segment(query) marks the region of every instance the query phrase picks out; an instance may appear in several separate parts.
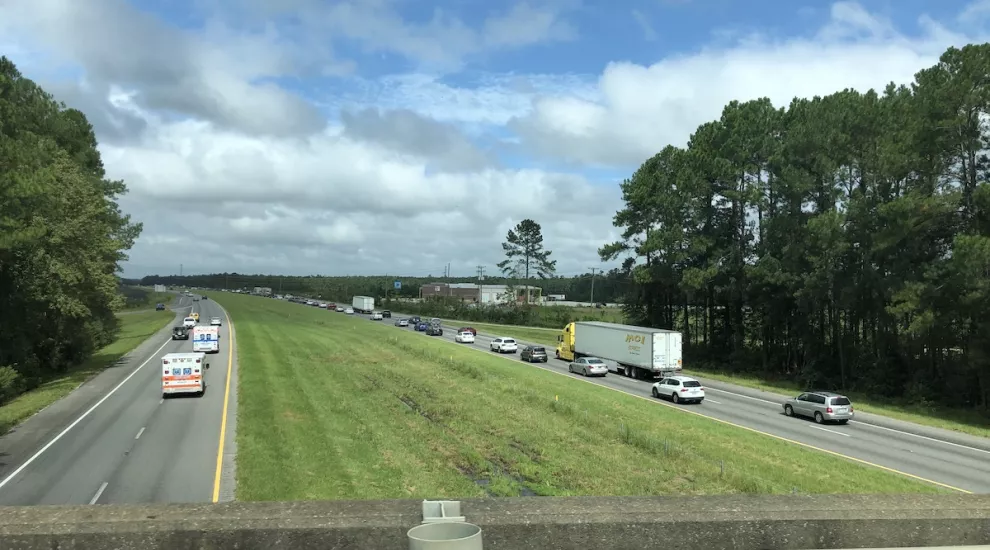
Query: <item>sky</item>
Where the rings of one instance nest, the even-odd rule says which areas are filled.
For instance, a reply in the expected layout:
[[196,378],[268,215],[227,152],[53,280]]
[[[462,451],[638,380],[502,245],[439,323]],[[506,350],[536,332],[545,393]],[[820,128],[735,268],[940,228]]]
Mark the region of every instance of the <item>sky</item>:
[[946,47],[989,41],[990,1],[868,0],[859,1],[784,0],[507,0],[0,0],[0,53],[66,105],[82,110],[94,126],[109,178],[124,180],[130,190],[119,202],[145,228],[122,267],[124,277],[223,272],[288,274],[440,276],[449,263],[452,276],[472,276],[480,264],[493,275],[508,230],[527,217],[539,223],[560,275],[571,276],[614,265],[601,263],[597,249],[620,238],[611,220],[622,205],[619,182],[668,144],[684,146],[698,125],[717,118],[727,102],[768,97],[776,104],[850,88],[881,88],[889,82],[909,83],[917,71],[934,64]]

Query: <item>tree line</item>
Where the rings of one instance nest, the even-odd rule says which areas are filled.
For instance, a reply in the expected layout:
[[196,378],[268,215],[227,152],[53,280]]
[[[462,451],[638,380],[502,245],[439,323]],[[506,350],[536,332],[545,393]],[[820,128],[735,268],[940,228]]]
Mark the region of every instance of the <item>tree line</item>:
[[0,56],[0,403],[89,358],[94,351],[112,341],[119,326],[113,312],[122,306],[117,268],[142,228],[119,210],[116,199],[127,191],[123,182],[107,180],[92,127],[83,113],[58,102],[34,82],[22,76],[12,61]]
[[598,251],[606,261],[627,256],[622,270],[636,283],[627,298],[627,315],[637,323],[682,330],[691,363],[793,380],[803,385],[831,387],[930,404],[951,404],[987,411],[990,407],[990,189],[987,185],[990,96],[990,43],[946,50],[936,65],[918,72],[910,85],[889,84],[882,92],[845,90],[827,96],[792,100],[786,108],[775,107],[767,98],[727,104],[719,119],[700,125],[685,148],[669,146],[643,163],[621,186],[625,207],[614,216],[623,238]]

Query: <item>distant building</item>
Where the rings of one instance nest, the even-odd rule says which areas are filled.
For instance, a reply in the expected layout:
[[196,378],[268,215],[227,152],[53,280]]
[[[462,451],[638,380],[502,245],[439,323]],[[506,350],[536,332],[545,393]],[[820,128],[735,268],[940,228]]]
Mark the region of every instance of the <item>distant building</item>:
[[[513,299],[506,285],[481,285],[474,283],[444,283],[436,282],[422,285],[420,289],[420,297],[426,299],[433,297],[447,297],[458,298],[466,302],[486,304],[505,303],[510,303]],[[514,287],[516,293],[515,302],[524,303],[526,299],[526,288],[530,290],[531,299],[535,304],[541,300],[542,288],[533,286],[521,285]]]
[[257,295],[266,296],[272,296],[272,289],[269,287],[254,287],[253,294]]
[[159,284],[155,284],[157,285],[154,285],[154,292],[163,293],[167,291],[166,287],[167,286]]

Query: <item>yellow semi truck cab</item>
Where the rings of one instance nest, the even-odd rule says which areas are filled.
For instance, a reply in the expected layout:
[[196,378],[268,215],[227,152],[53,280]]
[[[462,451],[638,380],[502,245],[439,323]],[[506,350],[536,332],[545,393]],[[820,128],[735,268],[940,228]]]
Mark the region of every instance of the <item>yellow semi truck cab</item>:
[[559,359],[571,362],[575,360],[574,343],[575,343],[574,334],[575,323],[567,323],[557,338],[556,356]]

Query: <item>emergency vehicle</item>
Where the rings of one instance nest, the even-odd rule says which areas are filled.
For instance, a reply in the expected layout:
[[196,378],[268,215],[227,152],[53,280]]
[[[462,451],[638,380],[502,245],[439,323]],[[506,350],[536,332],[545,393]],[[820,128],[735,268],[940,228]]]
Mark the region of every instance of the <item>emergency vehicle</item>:
[[219,353],[219,326],[208,326],[198,325],[193,328],[192,342],[193,348],[193,352]]
[[206,387],[205,374],[210,365],[205,362],[205,353],[169,353],[162,357],[162,394],[163,398],[179,393],[195,393],[202,397]]

